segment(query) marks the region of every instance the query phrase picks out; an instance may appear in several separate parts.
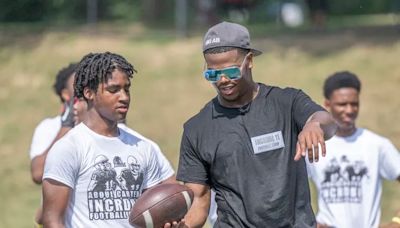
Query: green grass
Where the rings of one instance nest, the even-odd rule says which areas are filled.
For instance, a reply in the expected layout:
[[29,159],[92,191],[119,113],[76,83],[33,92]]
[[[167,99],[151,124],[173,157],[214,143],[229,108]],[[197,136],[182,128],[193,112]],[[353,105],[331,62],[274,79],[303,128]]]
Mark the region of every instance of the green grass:
[[[182,40],[175,40],[172,31],[149,31],[139,25],[126,25],[122,26],[104,25],[98,29],[89,31],[84,27],[70,27],[65,30],[58,28],[45,29],[41,28],[0,27],[0,154],[1,158],[0,173],[1,180],[0,189],[0,227],[31,227],[33,214],[40,201],[40,188],[30,181],[28,151],[34,127],[45,117],[57,115],[59,108],[58,100],[51,88],[56,72],[71,61],[79,61],[82,56],[88,52],[109,51],[120,53],[136,66],[139,72],[133,80],[132,97],[132,104],[128,119],[128,124],[143,134],[157,141],[175,167],[177,164],[182,125],[187,119],[199,111],[207,101],[215,95],[213,88],[202,78],[201,73],[204,64],[201,53],[201,35]],[[254,77],[257,81],[284,87],[289,86],[301,88],[317,101],[322,102],[321,84],[326,76],[338,70],[349,70],[358,74],[363,82],[363,86],[359,124],[389,138],[400,148],[400,125],[396,121],[400,108],[398,85],[400,81],[400,42],[397,31],[390,27],[366,27],[353,30],[337,29],[321,33],[312,32],[304,30],[296,33],[284,31],[273,35],[258,31],[254,43],[266,53],[256,58],[254,68]],[[386,223],[400,206],[400,187],[398,183],[385,182],[382,206],[382,221]]]

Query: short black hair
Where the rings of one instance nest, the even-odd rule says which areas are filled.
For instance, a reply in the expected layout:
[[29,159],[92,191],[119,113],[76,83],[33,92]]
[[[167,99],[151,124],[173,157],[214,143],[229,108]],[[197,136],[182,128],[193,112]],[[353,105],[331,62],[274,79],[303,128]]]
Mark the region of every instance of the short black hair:
[[325,81],[323,89],[324,97],[327,99],[329,99],[333,92],[338,89],[343,88],[352,88],[356,89],[359,93],[361,90],[361,83],[357,76],[355,74],[348,71],[341,71],[333,74],[328,77]]
[[77,66],[77,63],[70,63],[69,65],[63,68],[58,72],[56,76],[56,80],[54,84],[53,83],[53,88],[55,92],[59,97],[61,101],[61,102],[65,102],[62,96],[61,97],[62,90],[66,88],[67,86],[67,82],[71,76],[73,76],[74,73]]
[[221,46],[223,47],[216,47],[208,49],[205,52],[204,50],[204,54],[217,54],[227,52],[233,50],[238,50],[238,52],[244,56],[249,52],[250,52],[250,49],[246,49],[237,47],[225,46]]
[[129,78],[133,77],[134,72],[138,72],[134,68],[125,58],[120,55],[108,52],[102,53],[90,53],[83,57],[78,66],[76,71],[76,75],[74,85],[75,96],[78,98],[84,98],[84,88],[87,87],[96,92],[100,83],[107,82],[111,75],[114,70],[118,69],[125,73]]

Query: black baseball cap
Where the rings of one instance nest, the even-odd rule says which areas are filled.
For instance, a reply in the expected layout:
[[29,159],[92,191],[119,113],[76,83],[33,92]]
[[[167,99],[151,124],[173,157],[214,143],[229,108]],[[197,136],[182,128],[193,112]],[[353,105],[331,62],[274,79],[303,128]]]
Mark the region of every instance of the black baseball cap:
[[219,47],[236,47],[245,49],[249,49],[255,56],[262,54],[262,52],[258,50],[251,47],[250,40],[250,36],[249,32],[247,28],[239,24],[224,21],[220,23],[215,25],[208,30],[204,37],[203,42],[203,54],[207,50],[212,48]]

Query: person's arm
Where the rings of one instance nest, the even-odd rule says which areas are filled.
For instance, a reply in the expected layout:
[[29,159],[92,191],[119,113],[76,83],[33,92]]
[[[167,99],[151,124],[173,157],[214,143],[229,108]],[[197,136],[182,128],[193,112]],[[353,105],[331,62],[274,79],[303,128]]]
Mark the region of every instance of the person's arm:
[[[393,217],[391,222],[392,222],[393,227],[400,228],[400,209],[394,217]],[[399,182],[400,180],[399,181],[400,177],[398,178]]]
[[186,214],[184,218],[185,224],[189,227],[194,228],[198,227],[202,228],[205,223],[206,222],[209,210],[210,204],[211,191],[209,186],[201,184],[190,183],[186,183],[184,184],[188,187],[193,191],[194,195],[193,203],[187,214]]
[[37,156],[32,159],[31,164],[31,176],[33,181],[37,184],[41,184],[44,170],[45,161],[48,153],[54,144],[56,142],[66,134],[69,130],[73,128],[75,123],[74,116],[73,108],[74,100],[72,99],[69,101],[64,102],[64,110],[62,114],[61,115],[61,128],[55,138],[50,145],[44,152]]
[[379,228],[400,228],[400,209],[393,218],[392,216],[392,218],[391,222],[384,224],[379,225]]
[[317,161],[319,160],[319,144],[321,148],[321,153],[324,157],[326,153],[325,140],[329,139],[335,135],[337,129],[337,125],[329,112],[323,111],[318,111],[313,114],[309,118],[298,136],[298,141],[296,149],[295,161],[299,160],[302,156],[306,156],[306,150],[308,153],[308,157],[310,162]]
[[64,227],[64,217],[68,202],[70,196],[71,188],[61,183],[51,179],[45,179],[43,182],[43,223],[44,227],[49,228],[60,228]]
[[66,134],[71,128],[72,127],[62,127],[58,133],[56,137],[47,149],[41,154],[35,157],[31,160],[31,175],[33,182],[37,184],[41,184],[44,170],[45,160],[49,151],[54,144],[56,142]]
[[172,176],[166,179],[159,183],[163,184],[166,183],[172,183],[170,184],[177,183],[179,182],[176,180],[176,177],[177,176],[173,175]]
[[190,183],[186,183],[184,184],[193,191],[194,195],[193,201],[192,205],[189,210],[185,216],[181,221],[177,221],[172,223],[168,223],[164,225],[164,228],[199,228],[203,227],[207,219],[208,214],[210,205],[211,193],[209,186],[200,184]]
[[326,111],[318,111],[311,115],[310,117],[306,123],[306,124],[319,123],[319,125],[323,131],[324,136],[324,140],[328,140],[335,135],[336,132],[338,127],[335,121],[330,113]]

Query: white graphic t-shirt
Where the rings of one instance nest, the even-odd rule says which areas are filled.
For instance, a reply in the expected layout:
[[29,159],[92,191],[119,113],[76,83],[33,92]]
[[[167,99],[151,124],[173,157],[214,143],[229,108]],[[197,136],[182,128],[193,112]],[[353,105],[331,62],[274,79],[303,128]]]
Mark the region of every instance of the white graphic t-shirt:
[[30,148],[29,155],[31,160],[35,157],[42,154],[46,149],[48,149],[51,144],[56,137],[61,127],[61,116],[57,116],[53,118],[48,118],[43,120],[39,124],[35,129],[32,140]]
[[143,140],[148,142],[152,145],[158,160],[160,168],[160,174],[161,178],[163,181],[170,177],[174,175],[174,171],[170,163],[163,153],[162,152],[159,146],[153,141],[145,137],[139,133],[128,127],[127,125],[121,123],[117,125],[119,126],[118,127],[131,134]]
[[382,191],[382,179],[394,180],[400,176],[400,155],[397,150],[389,140],[373,133],[368,130],[359,128],[352,136],[346,137],[341,137],[335,136],[326,142],[327,155],[316,163],[309,163],[307,158],[307,166],[309,175],[312,179],[316,186],[318,191],[318,203],[319,211],[317,215],[317,222],[334,227],[343,228],[366,227],[371,228],[378,227],[380,220],[380,202]]
[[121,129],[118,137],[107,137],[97,134],[82,123],[71,130],[53,146],[47,157],[43,179],[52,179],[60,182],[68,186],[72,189],[65,217],[65,227],[131,227],[128,221],[129,213],[134,203],[141,194],[143,190],[151,187],[161,182],[160,169],[156,153],[153,146],[148,142],[132,135]]

